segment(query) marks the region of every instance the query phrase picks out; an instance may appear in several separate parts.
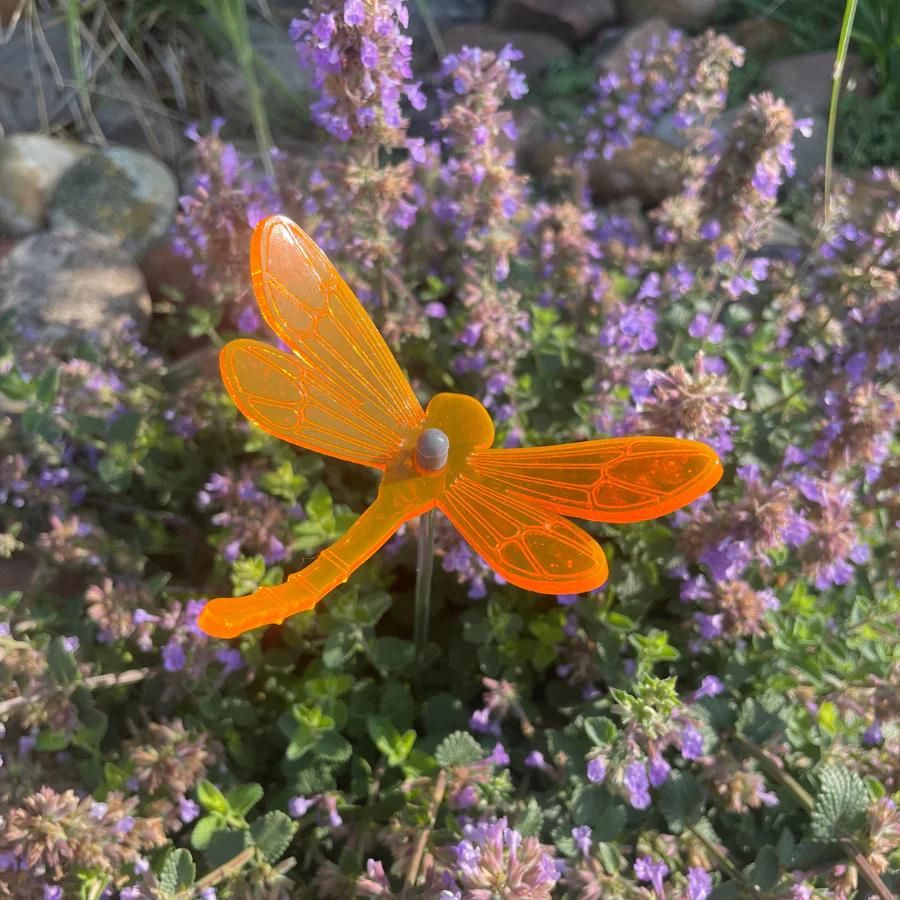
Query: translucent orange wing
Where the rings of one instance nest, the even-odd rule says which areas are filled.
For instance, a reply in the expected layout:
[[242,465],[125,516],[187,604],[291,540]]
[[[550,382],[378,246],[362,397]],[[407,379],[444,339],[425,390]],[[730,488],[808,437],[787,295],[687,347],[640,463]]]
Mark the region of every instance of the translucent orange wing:
[[703,443],[670,437],[625,437],[535,448],[478,450],[470,455],[468,463],[473,472],[488,485],[501,485],[504,492],[512,493],[533,507],[559,514],[595,521],[622,523],[653,519],[683,507],[711,489],[721,478],[722,466],[715,452]]
[[537,507],[529,501],[507,490],[499,483],[488,483],[474,473],[460,475],[438,499],[437,506],[486,562],[513,585],[541,593],[580,593],[600,587],[608,578],[608,566],[600,545],[583,530],[565,519]]
[[421,426],[425,415],[402,371],[363,307],[320,249],[297,225],[285,217],[271,217],[258,224],[251,245],[251,271],[255,294],[265,320],[297,356],[291,356],[259,342],[242,340],[229,343],[222,351],[220,362],[224,382],[234,402],[249,419],[277,437],[322,453],[382,469]]

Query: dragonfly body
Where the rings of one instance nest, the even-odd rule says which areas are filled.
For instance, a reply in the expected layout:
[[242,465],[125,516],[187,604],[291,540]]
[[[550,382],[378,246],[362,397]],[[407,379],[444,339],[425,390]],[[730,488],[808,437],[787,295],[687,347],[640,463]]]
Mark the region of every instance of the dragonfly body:
[[[220,363],[226,387],[242,413],[270,434],[303,447],[379,469],[384,472],[376,499],[338,541],[279,586],[266,586],[246,597],[214,599],[205,605],[197,624],[212,637],[229,638],[313,607],[383,545],[403,523],[435,508],[446,515],[476,551],[510,583],[542,593],[577,593],[601,586],[609,573],[600,544],[566,517],[624,523],[655,518],[680,508],[712,488],[721,476],[721,463],[708,445],[669,437],[631,437],[534,448],[492,449],[495,428],[485,407],[473,397],[449,393],[435,395],[424,412],[389,350],[356,298],[315,243],[292,221],[275,216],[257,225],[251,247],[251,269],[255,292],[265,320],[293,351],[290,355],[258,341],[234,340],[221,351]],[[433,429],[447,438],[446,463],[434,463],[437,445],[422,436]]]

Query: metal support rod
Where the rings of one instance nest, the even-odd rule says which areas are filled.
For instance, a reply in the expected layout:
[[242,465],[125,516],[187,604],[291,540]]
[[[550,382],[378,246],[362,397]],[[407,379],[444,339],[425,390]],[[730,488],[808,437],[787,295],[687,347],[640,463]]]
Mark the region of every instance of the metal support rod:
[[434,555],[434,523],[435,509],[420,515],[419,524],[415,597],[415,613],[414,632],[417,664],[421,664],[424,658],[427,645],[430,614],[433,565]]

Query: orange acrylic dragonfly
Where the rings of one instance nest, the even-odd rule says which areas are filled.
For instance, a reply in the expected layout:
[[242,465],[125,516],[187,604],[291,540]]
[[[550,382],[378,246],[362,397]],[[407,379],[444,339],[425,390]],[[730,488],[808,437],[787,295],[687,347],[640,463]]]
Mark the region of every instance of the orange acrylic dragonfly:
[[424,411],[390,350],[356,297],[315,242],[291,220],[276,215],[259,223],[252,236],[251,268],[254,290],[263,318],[294,354],[253,339],[233,340],[222,349],[219,363],[226,388],[242,414],[271,435],[307,449],[382,470],[378,496],[340,539],[280,585],[263,587],[246,597],[213,599],[204,606],[198,624],[208,635],[227,639],[311,608],[381,547],[402,524],[435,508],[443,512],[478,554],[509,583],[538,593],[563,594],[590,591],[605,583],[609,570],[600,544],[564,516],[616,524],[648,520],[673,512],[710,490],[722,476],[722,466],[714,451],[705,444],[679,438],[644,436],[597,440],[534,448],[492,449],[495,428],[485,407],[473,397],[450,393],[435,394]]

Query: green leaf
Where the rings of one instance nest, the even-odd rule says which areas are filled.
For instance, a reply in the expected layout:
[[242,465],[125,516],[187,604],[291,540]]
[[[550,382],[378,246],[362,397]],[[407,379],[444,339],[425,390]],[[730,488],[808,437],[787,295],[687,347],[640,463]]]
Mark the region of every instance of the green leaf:
[[213,835],[222,826],[222,820],[216,816],[209,815],[203,817],[198,820],[192,832],[190,841],[193,848],[200,850],[205,850],[208,846]]
[[230,809],[239,815],[244,815],[263,798],[263,789],[261,785],[257,783],[249,783],[234,787],[226,794],[226,799]]
[[818,774],[819,788],[812,813],[812,830],[814,837],[821,841],[829,841],[844,837],[850,836],[864,824],[869,798],[865,783],[859,775],[841,766],[834,765],[822,768]]
[[314,756],[324,760],[331,765],[336,765],[346,762],[352,755],[353,751],[350,742],[340,734],[335,731],[329,731],[321,735],[311,749],[311,752]]
[[592,830],[594,839],[601,842],[613,841],[618,837],[626,821],[626,811],[624,805],[603,785],[586,785],[576,789],[572,801],[572,815],[576,825],[588,825]]
[[282,855],[290,843],[298,827],[283,811],[272,811],[253,822],[250,829],[254,844],[262,853],[269,864],[274,864]]
[[175,895],[192,887],[196,876],[196,869],[192,856],[188,850],[181,848],[173,851],[166,859],[160,874],[160,886],[164,894]]
[[416,740],[416,733],[410,729],[401,735],[388,717],[379,715],[369,715],[366,720],[367,729],[372,740],[381,753],[385,755],[390,766],[400,766],[409,754]]
[[120,443],[130,447],[134,442],[139,430],[141,424],[142,418],[141,414],[136,412],[126,412],[119,416],[110,424],[108,432],[108,439],[110,443]]
[[77,665],[73,654],[66,649],[64,637],[59,636],[52,640],[47,651],[47,664],[51,675],[58,684],[65,685],[72,683],[78,675]]
[[817,714],[817,721],[822,730],[828,734],[833,735],[837,733],[840,723],[840,716],[836,705],[830,701],[824,701],[819,707]]
[[411,666],[415,658],[415,647],[412,642],[389,636],[378,638],[375,643],[373,653],[373,660],[380,669],[390,672],[403,670]]
[[446,768],[457,766],[465,766],[484,759],[486,754],[483,748],[469,733],[462,731],[457,731],[445,738],[438,746],[435,753],[435,758],[439,766]]
[[204,808],[211,812],[215,812],[224,815],[229,812],[229,804],[223,793],[213,784],[207,780],[202,780],[199,784],[197,788],[198,799]]
[[777,849],[769,844],[762,847],[750,871],[750,877],[753,882],[762,892],[769,892],[777,882],[779,874],[779,861]]
[[70,743],[70,735],[64,730],[49,730],[45,729],[40,732],[35,745],[37,750],[45,752],[54,752],[65,749]]
[[231,860],[248,846],[251,842],[250,833],[245,830],[232,830],[222,829],[214,832],[205,853],[205,857],[211,868],[216,868]]
[[617,732],[615,725],[608,717],[591,717],[585,719],[583,723],[584,730],[594,745],[607,745],[612,743],[616,736]]
[[57,367],[53,367],[44,371],[38,379],[36,384],[35,393],[36,399],[41,403],[48,406],[53,403],[58,391],[59,383],[59,371]]
[[662,788],[660,798],[660,807],[672,832],[678,834],[699,820],[702,810],[702,787],[690,773],[682,772],[673,772]]

